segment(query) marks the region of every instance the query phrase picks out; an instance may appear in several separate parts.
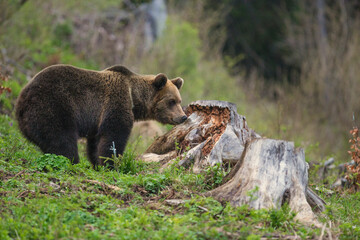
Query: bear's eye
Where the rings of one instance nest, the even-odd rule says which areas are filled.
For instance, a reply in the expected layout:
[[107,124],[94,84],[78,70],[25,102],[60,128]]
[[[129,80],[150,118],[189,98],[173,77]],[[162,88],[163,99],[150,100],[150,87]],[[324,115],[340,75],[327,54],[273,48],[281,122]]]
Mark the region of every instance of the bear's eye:
[[176,101],[174,100],[170,100],[168,103],[171,108],[172,106],[176,105]]

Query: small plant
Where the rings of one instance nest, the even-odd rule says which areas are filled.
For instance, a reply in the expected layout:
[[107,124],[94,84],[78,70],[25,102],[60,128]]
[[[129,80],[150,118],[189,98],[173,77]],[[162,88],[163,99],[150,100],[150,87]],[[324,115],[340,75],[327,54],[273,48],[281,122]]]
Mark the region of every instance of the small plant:
[[33,164],[34,164],[36,169],[40,171],[46,171],[44,172],[55,171],[65,170],[69,169],[71,163],[70,163],[69,159],[63,156],[54,154],[45,154],[35,160]]
[[287,226],[291,226],[291,222],[294,218],[296,215],[293,211],[292,213],[290,207],[286,204],[284,204],[279,210],[275,209],[273,209],[269,211],[270,225],[272,227],[275,229],[283,228],[286,229],[289,227]]
[[153,175],[155,176],[150,176],[144,177],[144,178],[141,184],[145,189],[148,192],[152,194],[157,194],[162,190],[168,185],[169,185],[171,181],[167,176],[163,175]]
[[346,178],[351,186],[356,192],[359,188],[360,180],[360,142],[359,131],[358,127],[353,127],[352,131],[351,129],[350,131],[350,135],[351,133],[352,137],[349,141],[350,144],[351,142],[350,151],[347,152],[350,154],[351,158],[354,162],[352,165],[347,165],[347,169]]
[[[204,182],[206,186],[204,187],[209,190],[214,188],[218,186],[222,183],[223,179],[229,172],[224,169],[221,164],[222,163],[218,163],[212,166],[208,166],[205,170]],[[230,172],[230,167],[229,170]]]
[[113,153],[112,158],[103,158],[105,162],[112,162],[113,164],[113,168],[118,172],[125,174],[135,174],[142,170],[143,168],[143,164],[136,159],[136,153],[135,149],[136,149],[137,142],[133,145],[129,145],[125,150],[123,154],[123,155],[116,154],[116,150],[115,145],[112,146],[110,150],[112,150],[114,154]]
[[248,194],[246,195],[250,197],[250,201],[254,201],[258,199],[258,197],[259,187],[257,186],[255,186],[255,188],[251,190],[250,190],[246,193]]

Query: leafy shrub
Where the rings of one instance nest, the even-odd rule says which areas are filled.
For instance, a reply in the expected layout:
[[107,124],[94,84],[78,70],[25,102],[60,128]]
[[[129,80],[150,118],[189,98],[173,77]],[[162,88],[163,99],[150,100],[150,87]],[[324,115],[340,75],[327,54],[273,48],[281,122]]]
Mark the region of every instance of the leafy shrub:
[[144,187],[146,191],[153,194],[157,194],[158,193],[171,183],[171,179],[166,175],[148,175],[150,176],[145,176],[140,183],[142,187]]
[[167,24],[167,28],[163,35],[158,40],[144,59],[141,66],[142,67],[141,72],[165,72],[169,78],[180,76],[185,79],[186,83],[183,87],[182,94],[183,99],[192,99],[190,100],[199,99],[203,94],[204,80],[198,73],[198,64],[201,58],[200,41],[198,34],[198,30],[188,22],[179,19],[169,18]]
[[223,179],[228,173],[222,166],[220,163],[218,163],[213,166],[210,166],[205,169],[204,178],[205,188],[210,190],[220,185],[221,184]]
[[65,170],[69,169],[71,163],[70,163],[69,159],[63,156],[54,154],[45,154],[40,157],[36,159],[33,163],[34,164],[36,169],[40,171],[46,171],[44,172],[52,171],[56,171]]
[[281,228],[282,227],[286,229],[287,227],[294,218],[296,214],[293,211],[292,213],[290,207],[286,204],[282,206],[281,209],[273,209],[269,211],[270,225],[272,227],[275,229]]
[[65,23],[60,23],[55,26],[54,31],[54,44],[61,47],[65,47],[69,45],[70,39],[73,32],[73,30],[72,26],[70,22],[63,22]]

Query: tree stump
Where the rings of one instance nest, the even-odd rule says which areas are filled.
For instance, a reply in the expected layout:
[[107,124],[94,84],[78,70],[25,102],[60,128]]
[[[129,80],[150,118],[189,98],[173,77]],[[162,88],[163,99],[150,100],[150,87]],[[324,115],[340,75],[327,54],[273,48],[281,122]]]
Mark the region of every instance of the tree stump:
[[247,126],[246,118],[237,114],[235,104],[217,101],[197,101],[190,104],[185,111],[189,117],[185,123],[176,126],[169,132],[155,140],[143,156],[147,161],[158,161],[164,164],[180,156],[179,165],[188,166],[193,162],[193,172],[198,173],[208,165],[231,162],[235,165],[229,174],[225,177],[222,185],[206,194],[220,200],[225,200],[236,206],[247,204],[254,209],[267,208],[279,208],[286,202],[291,209],[297,213],[296,218],[302,222],[308,224],[320,225],[312,209],[323,211],[325,202],[307,187],[308,183],[308,165],[305,161],[304,150],[295,148],[292,142],[262,138]]
[[234,206],[239,206],[246,204],[255,209],[268,208],[279,208],[286,202],[291,209],[297,213],[296,218],[302,222],[309,224],[319,225],[313,212],[312,207],[320,210],[324,210],[324,202],[317,195],[307,188],[308,182],[308,165],[305,161],[305,157],[303,149],[294,149],[294,143],[280,140],[266,139],[259,138],[253,140],[247,144],[240,160],[224,180],[225,183],[217,188],[207,193],[207,195],[219,200],[229,201]]
[[[246,141],[259,136],[252,130],[248,128],[245,117],[237,114],[236,105],[232,103],[220,101],[197,101],[192,103],[185,109],[188,119],[183,124],[175,126],[172,130],[155,140],[146,152],[160,155],[156,160],[162,161],[161,156],[175,150],[180,154],[186,152],[179,164],[185,166],[194,161],[193,172],[198,173],[207,165],[213,165],[217,163],[230,162],[236,164],[240,158],[242,152],[244,148]],[[149,158],[146,153],[143,158]]]

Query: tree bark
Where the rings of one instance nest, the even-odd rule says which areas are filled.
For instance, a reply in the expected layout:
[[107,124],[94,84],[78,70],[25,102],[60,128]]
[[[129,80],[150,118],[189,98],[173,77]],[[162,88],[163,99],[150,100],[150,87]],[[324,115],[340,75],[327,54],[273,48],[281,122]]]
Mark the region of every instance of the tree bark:
[[312,210],[312,207],[322,210],[324,209],[324,202],[314,193],[307,187],[308,183],[308,165],[305,161],[305,157],[303,149],[295,149],[293,143],[279,140],[267,139],[255,139],[248,143],[244,152],[240,160],[224,180],[225,183],[217,188],[207,193],[207,195],[219,200],[229,201],[234,206],[239,206],[246,204],[255,209],[268,208],[280,208],[283,204],[287,203],[291,209],[297,213],[296,218],[304,223],[319,225],[315,215]]

